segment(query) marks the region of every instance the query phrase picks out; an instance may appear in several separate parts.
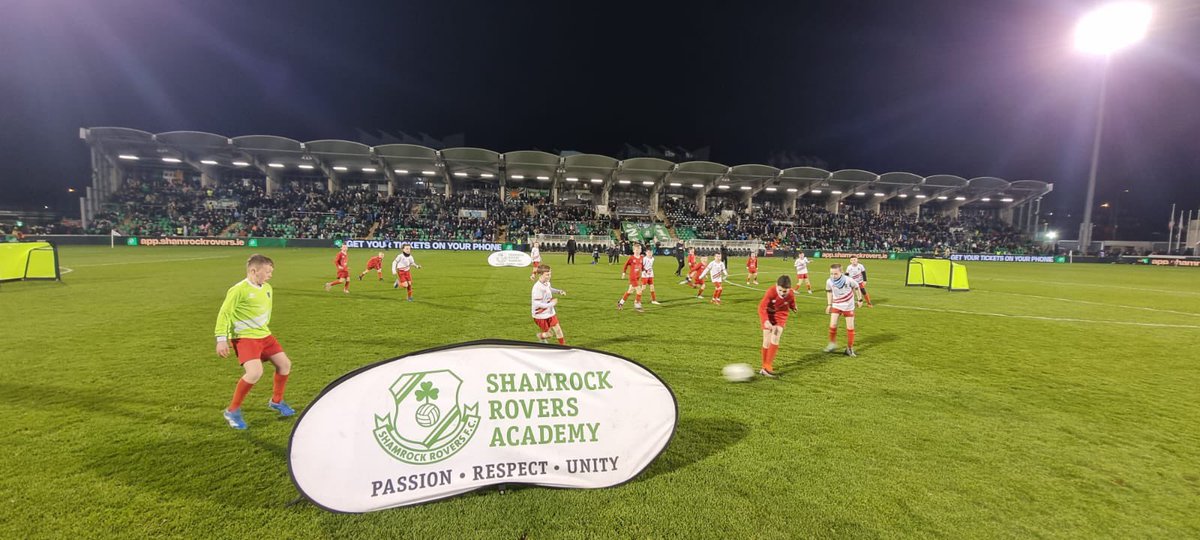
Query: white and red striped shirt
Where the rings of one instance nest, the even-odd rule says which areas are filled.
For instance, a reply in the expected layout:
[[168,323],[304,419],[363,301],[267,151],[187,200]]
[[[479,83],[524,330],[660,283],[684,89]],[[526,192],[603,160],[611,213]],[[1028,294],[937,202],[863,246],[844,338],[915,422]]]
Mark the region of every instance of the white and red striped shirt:
[[832,293],[831,303],[833,308],[845,311],[853,311],[855,307],[855,292],[859,285],[858,282],[848,276],[844,275],[835,280],[832,278],[827,279],[826,286],[826,291]]
[[416,266],[414,256],[401,252],[394,260],[392,264],[392,273],[396,274],[399,272],[406,272],[410,271],[411,267]]
[[807,274],[809,261],[805,255],[801,254],[801,256],[795,260],[794,264],[797,274]]
[[548,319],[556,315],[555,307],[552,301],[554,292],[562,292],[553,288],[548,281],[544,283],[540,281],[536,281],[532,287],[531,300],[531,312],[534,319]]
[[860,263],[856,264],[847,265],[846,274],[860,284],[865,281],[863,278],[866,268]]

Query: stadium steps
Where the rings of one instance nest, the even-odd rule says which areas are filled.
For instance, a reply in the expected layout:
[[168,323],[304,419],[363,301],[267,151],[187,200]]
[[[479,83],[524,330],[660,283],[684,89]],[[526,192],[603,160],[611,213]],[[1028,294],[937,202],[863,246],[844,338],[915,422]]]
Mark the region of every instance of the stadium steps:
[[366,239],[374,239],[377,231],[380,226],[380,221],[374,222],[366,235]]
[[242,222],[237,221],[230,224],[221,230],[218,236],[222,237],[226,237],[231,235],[231,231],[236,230],[240,230],[242,227]]

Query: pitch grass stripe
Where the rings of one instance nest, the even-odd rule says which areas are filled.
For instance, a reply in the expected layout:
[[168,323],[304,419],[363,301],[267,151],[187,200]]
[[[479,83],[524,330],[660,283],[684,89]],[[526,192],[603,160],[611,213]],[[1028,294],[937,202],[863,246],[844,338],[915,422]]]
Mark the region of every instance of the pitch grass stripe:
[[197,257],[146,260],[117,262],[113,263],[108,263],[81,265],[76,265],[76,268],[114,266],[123,265],[172,262],[222,259],[231,257],[234,255],[223,255],[221,256]]
[[1199,325],[1187,325],[1122,321],[1091,320],[1087,319],[1066,318],[1025,315],[1017,315],[987,312],[978,312],[974,311],[906,306],[891,304],[876,304],[877,307],[883,307],[923,311],[985,316],[1039,320],[1059,322],[1066,322],[1096,324],[1111,324],[1137,326],[1168,328],[1200,329]]
[[[1057,281],[1038,281],[1042,284],[1050,284],[1074,286],[1108,288],[1178,295],[1191,295],[1200,296],[1198,292],[1175,290],[1170,290],[1124,286],[1107,284],[1088,283]],[[1009,282],[1028,283],[1029,280],[1019,279],[988,277],[977,277],[970,277],[970,281],[1000,281]]]
[[1041,299],[1053,300],[1090,305],[1140,310],[1163,313],[1189,316],[1200,317],[1200,313],[1169,310],[1148,307],[1123,305],[1072,299],[1056,297],[1025,294],[1002,291],[996,291],[981,289],[977,289],[978,292],[990,293]]
[[[1200,326],[1156,323],[1148,323],[1124,321],[1108,321],[1068,318],[1064,318],[1024,315],[1015,315],[996,313],[921,307],[890,304],[875,304],[878,306],[914,310],[950,313],[1013,318],[1017,318],[1063,322],[1096,323],[1169,328],[1200,329]],[[1091,302],[1077,301],[1078,302],[1113,307],[1123,307],[1189,315],[1195,314],[1150,308],[1141,308],[1134,306],[1121,306]],[[1051,297],[1046,297],[1013,293],[1006,293],[1021,296],[1028,296],[1039,298],[1069,301],[1073,300]],[[755,290],[764,290],[731,282],[730,285]],[[802,295],[796,295],[798,299]]]

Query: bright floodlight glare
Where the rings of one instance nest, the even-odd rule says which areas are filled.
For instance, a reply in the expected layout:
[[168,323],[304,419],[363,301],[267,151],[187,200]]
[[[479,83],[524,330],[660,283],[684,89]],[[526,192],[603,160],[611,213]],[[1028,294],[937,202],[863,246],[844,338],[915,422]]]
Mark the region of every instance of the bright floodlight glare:
[[302,164],[297,166],[301,169],[310,170],[314,169],[314,165]]
[[218,162],[213,160],[201,160],[201,164],[208,165],[218,165]]
[[404,169],[394,169],[394,173],[399,174],[408,174],[409,172],[408,170]]
[[268,166],[272,168],[284,168],[285,166],[284,164],[278,163],[269,163]]
[[366,173],[373,173],[377,171],[377,169],[372,167],[363,167],[361,170]]
[[465,172],[456,172],[452,174],[456,177],[466,177],[469,175]]
[[965,201],[966,199],[966,197],[962,196],[956,196],[954,200],[959,201]]
[[181,163],[181,159],[177,158],[169,157],[164,157],[163,156],[162,161],[168,163]]
[[1013,202],[1014,199],[1010,198],[1003,198],[1002,197],[1001,202]]
[[579,179],[575,177],[570,177],[566,178],[567,183],[568,182],[574,183],[579,181]]
[[787,188],[787,192],[794,193],[798,191],[798,189],[796,188]]
[[494,174],[492,173],[482,173],[480,178],[484,178],[489,179],[494,178]]
[[536,176],[537,180],[544,181],[551,179],[548,177],[550,176]]
[[909,194],[903,193],[898,196],[901,198],[907,198]]
[[232,165],[239,167],[245,167],[251,165],[247,162],[243,161],[234,161],[233,160]]
[[881,197],[887,195],[884,193],[880,192],[876,192],[872,195],[876,197]]
[[991,199],[987,197],[984,197],[980,199],[983,202],[990,202],[991,200]]
[[510,175],[511,178],[517,180],[523,180],[524,178],[524,176],[522,175],[517,174],[513,175]]
[[766,191],[770,192],[774,192],[777,191],[777,188],[773,187],[768,187],[767,186]]
[[923,194],[918,194],[917,193],[916,198],[920,199],[924,199],[928,197],[927,196]]
[[348,171],[348,167],[344,166],[332,166],[333,170],[337,171],[342,172]]
[[723,185],[716,186],[719,188],[717,189],[725,190],[730,189],[730,186],[728,185],[723,184]]
[[603,180],[598,178],[593,178],[589,181],[593,184],[599,184],[603,182]]
[[832,193],[831,194],[837,195],[841,195],[843,192],[839,190],[834,190],[830,192]]
[[671,182],[669,185],[672,187],[681,187],[682,184],[678,182]]
[[742,186],[738,189],[745,191],[748,191],[754,189],[750,186]]
[[642,181],[642,185],[647,186],[652,186],[656,183],[652,181]]
[[822,190],[818,189],[814,189],[809,193],[818,194],[822,194],[823,192]]
[[937,199],[940,200],[947,200],[948,198],[948,196],[938,196]]
[[138,156],[125,154],[120,154],[122,155],[118,155],[119,159],[128,160],[138,160],[139,158]]
[[1147,4],[1138,2],[1113,2],[1099,7],[1083,16],[1075,27],[1075,48],[1084,53],[1100,55],[1109,55],[1137,43],[1145,37],[1154,10]]
[[1051,240],[1052,240],[1056,239],[1058,235],[1056,231],[1050,231],[1046,232],[1046,237]]
[[859,191],[857,192],[855,192],[855,196],[865,196],[865,192]]
[[437,174],[436,171],[426,170],[422,171],[422,174],[428,176],[433,176]]
[[691,187],[699,189],[704,187],[704,185],[702,184],[692,184]]

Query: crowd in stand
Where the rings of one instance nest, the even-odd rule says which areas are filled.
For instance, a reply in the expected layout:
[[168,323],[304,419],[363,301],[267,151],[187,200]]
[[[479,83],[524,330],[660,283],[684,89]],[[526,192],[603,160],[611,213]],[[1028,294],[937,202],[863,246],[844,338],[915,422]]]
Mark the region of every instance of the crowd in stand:
[[[130,178],[88,225],[87,234],[105,234],[114,229],[125,235],[150,236],[186,235],[312,238],[367,237],[409,240],[509,241],[520,242],[536,234],[567,235],[608,234],[619,228],[620,219],[598,215],[590,203],[551,205],[548,199],[513,191],[502,200],[492,189],[463,189],[451,196],[418,185],[396,190],[392,196],[375,189],[349,187],[330,193],[322,183],[290,184],[267,196],[261,180],[235,182],[216,188],[201,187],[195,179],[151,179]],[[1014,228],[983,212],[963,212],[956,218],[912,214],[885,210],[879,213],[846,205],[839,214],[828,212],[822,206],[798,205],[793,216],[777,205],[756,205],[750,216],[734,197],[710,196],[702,213],[691,198],[664,198],[660,206],[667,225],[681,236],[685,231],[697,238],[728,240],[760,240],[766,245],[807,249],[876,251],[931,251],[945,248],[959,252],[1033,252],[1035,245]]]

